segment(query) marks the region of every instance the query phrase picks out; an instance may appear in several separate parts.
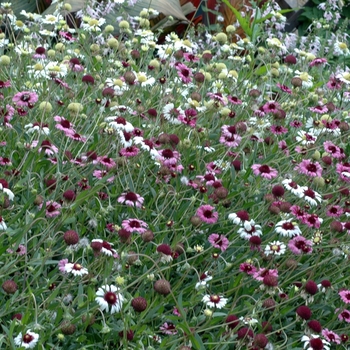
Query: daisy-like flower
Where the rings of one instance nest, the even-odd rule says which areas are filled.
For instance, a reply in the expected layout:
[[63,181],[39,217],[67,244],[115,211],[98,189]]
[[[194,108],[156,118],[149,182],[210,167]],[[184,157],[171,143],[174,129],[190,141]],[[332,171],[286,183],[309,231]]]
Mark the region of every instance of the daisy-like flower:
[[296,196],[300,198],[302,198],[304,195],[304,190],[307,188],[304,186],[299,186],[297,183],[290,179],[284,179],[282,182],[282,183],[285,188]]
[[9,200],[13,200],[14,198],[14,193],[9,189],[9,185],[7,181],[4,179],[0,179],[0,191],[4,193],[8,196]]
[[212,308],[216,308],[220,309],[224,307],[227,303],[228,299],[223,297],[216,294],[211,295],[207,294],[202,298],[202,302],[206,304],[206,306]]
[[336,205],[332,205],[327,208],[326,215],[330,217],[340,217],[344,212],[344,211],[341,206]]
[[116,130],[120,130],[128,132],[132,132],[134,129],[133,125],[124,118],[122,117],[111,116],[104,119],[108,122],[109,122],[109,126]]
[[286,245],[283,243],[279,241],[274,241],[267,244],[264,251],[265,255],[278,255],[276,256],[283,255],[286,251]]
[[315,206],[322,202],[322,199],[320,194],[307,187],[306,188],[303,192],[303,197],[311,206]]
[[163,334],[172,335],[178,334],[177,333],[177,331],[175,325],[172,323],[165,322],[159,329],[161,330]]
[[203,289],[207,286],[207,282],[209,282],[213,277],[207,273],[209,272],[207,271],[200,276],[200,281],[196,283],[195,288],[196,290]]
[[222,253],[223,252],[227,249],[229,245],[229,240],[223,235],[221,235],[214,233],[210,235],[208,239],[209,242],[213,247],[221,249]]
[[113,314],[120,311],[121,310],[124,299],[123,295],[119,292],[120,290],[119,288],[113,285],[102,285],[104,286],[100,287],[96,293],[96,297],[95,300],[99,305],[101,310],[104,311],[109,312]]
[[334,332],[329,330],[326,328],[322,330],[322,334],[325,339],[331,343],[341,344],[341,339],[339,335]]
[[144,198],[139,195],[139,194],[129,191],[130,192],[125,192],[120,195],[117,200],[118,203],[121,203],[126,205],[129,206],[141,208],[144,201]]
[[241,228],[238,230],[238,234],[239,234],[241,238],[248,240],[253,236],[258,236],[260,237],[262,235],[261,226],[256,224],[254,220],[249,220],[251,221],[245,221],[241,224]]
[[288,129],[280,125],[272,125],[270,128],[270,130],[273,134],[278,135],[282,135],[287,133],[288,131]]
[[266,103],[262,106],[263,113],[278,113],[279,109],[280,111],[280,106],[278,102],[274,101],[270,101]]
[[89,32],[100,32],[101,30],[101,28],[99,27],[103,26],[106,21],[105,19],[101,17],[102,18],[97,19],[91,18],[86,18],[81,25],[81,28],[83,28]]
[[277,177],[278,173],[279,172],[275,169],[268,166],[268,165],[255,164],[250,167],[254,170],[253,171],[254,175],[259,175],[264,178],[269,179],[269,180],[274,178]]
[[350,304],[350,290],[343,290],[338,293],[344,303],[349,304]]
[[137,147],[135,146],[132,146],[128,147],[120,149],[119,154],[120,156],[129,157],[133,157],[138,155],[140,151],[141,150]]
[[304,344],[303,346],[304,350],[330,350],[330,343],[327,341],[320,338],[319,335],[317,335],[311,334],[310,336],[304,335],[301,339],[301,340]]
[[27,349],[33,349],[36,345],[38,342],[39,338],[39,334],[32,332],[29,328],[28,330],[24,335],[21,333],[20,332],[14,340],[14,342],[17,346],[26,348]]
[[[344,321],[348,323],[350,323],[350,311],[346,309],[343,310],[339,313],[338,318],[340,321]],[[339,311],[339,309],[335,310],[338,311]]]
[[155,82],[155,78],[153,77],[148,77],[146,73],[142,72],[137,72],[139,73],[135,73],[137,78],[137,80],[143,88],[144,87],[149,85],[152,86]]
[[249,275],[253,275],[257,272],[257,268],[251,263],[250,262],[246,262],[241,264],[240,265],[239,270]]
[[91,246],[95,253],[102,253],[108,256],[113,256],[114,258],[118,258],[118,255],[115,249],[112,248],[113,244],[108,242],[101,239],[93,239],[91,242],[90,246]]
[[178,73],[178,75],[181,79],[183,83],[187,84],[191,82],[193,74],[191,69],[184,64],[183,63],[179,63],[175,65],[175,67]]
[[263,281],[264,279],[264,277],[269,276],[277,277],[278,279],[278,270],[274,269],[259,268],[253,275],[253,278],[258,281]]
[[175,108],[174,104],[173,103],[169,103],[163,107],[163,115],[166,120],[171,124],[179,125],[182,122],[177,118],[181,115],[184,116],[184,111],[180,108]]
[[[61,205],[58,203],[54,201],[47,201],[45,205],[46,209],[45,216],[46,214],[46,217],[52,218],[57,216],[61,214],[60,213]],[[43,205],[44,204],[40,204],[38,209],[42,209]]]
[[181,156],[177,151],[173,151],[170,149],[159,150],[159,157],[156,159],[166,166],[174,165],[175,164],[179,161]]
[[317,162],[313,162],[310,160],[306,159],[304,160],[293,169],[296,170],[301,174],[304,174],[311,177],[322,177],[322,169],[321,165]]
[[49,124],[44,123],[37,122],[33,123],[30,123],[24,126],[28,133],[32,133],[36,131],[40,134],[49,135],[50,131],[48,125]]
[[33,107],[33,106],[38,100],[38,96],[35,92],[27,91],[17,92],[13,97],[12,100],[18,107]]
[[325,141],[323,144],[325,151],[332,157],[336,159],[341,159],[345,157],[345,154],[343,149],[335,145],[330,141]]
[[328,112],[328,109],[326,105],[318,105],[314,107],[309,107],[309,110],[315,113],[320,114],[324,114]]
[[59,261],[58,266],[60,272],[65,273],[67,272],[65,268],[65,266],[69,263],[68,259],[63,259]]
[[313,134],[309,131],[307,132],[303,130],[299,130],[296,137],[296,141],[297,141],[303,145],[307,146],[311,145],[315,143],[317,139],[317,136]]
[[228,215],[228,219],[233,223],[237,225],[243,223],[244,221],[248,221],[250,220],[249,215],[246,211],[239,211],[236,213],[231,213]]
[[316,228],[318,229],[322,223],[323,221],[324,220],[316,215],[318,214],[311,214],[305,213],[301,219],[302,222],[310,227]]
[[[39,154],[42,150],[46,155],[50,156],[55,154],[58,153],[58,148],[54,145],[48,140],[43,140],[38,150]],[[31,144],[31,148],[34,148],[38,146],[38,142],[37,140],[33,140]]]
[[71,273],[75,276],[81,276],[87,274],[88,274],[88,270],[81,265],[82,264],[76,263],[66,263],[64,268],[66,273]]
[[197,209],[196,214],[202,221],[209,224],[213,224],[217,222],[218,220],[218,213],[214,211],[216,209],[215,208],[209,205],[203,205]]
[[350,163],[337,163],[336,166],[336,171],[339,175],[339,176],[342,180],[346,182],[350,182]]
[[69,123],[71,122],[69,121],[63,117],[56,115],[53,119],[59,123],[55,125],[55,128],[62,131],[67,135],[70,134],[74,134],[75,132],[73,124]]
[[122,228],[128,231],[129,232],[135,232],[141,234],[143,234],[146,230],[147,232],[148,227],[147,223],[141,220],[137,219],[126,219],[128,220],[123,220],[122,224]]
[[308,240],[302,236],[296,236],[296,237],[290,240],[288,244],[289,249],[295,254],[297,255],[306,254],[311,254],[313,250],[312,247],[313,244],[312,241]]
[[7,227],[7,226],[5,222],[1,216],[0,217],[0,231],[6,231]]

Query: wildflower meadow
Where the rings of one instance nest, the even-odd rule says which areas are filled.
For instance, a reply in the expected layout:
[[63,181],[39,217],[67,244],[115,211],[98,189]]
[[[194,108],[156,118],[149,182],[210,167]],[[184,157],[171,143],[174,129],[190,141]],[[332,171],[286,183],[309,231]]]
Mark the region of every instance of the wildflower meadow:
[[[217,30],[209,30],[204,25],[188,26],[183,35],[161,29],[151,30],[151,20],[159,14],[150,5],[133,18],[124,11],[124,5],[137,2],[120,0],[92,1],[75,14],[80,25],[66,24],[71,5],[60,0],[54,0],[55,13],[42,15],[21,11],[21,19],[12,12],[10,3],[1,2],[0,69],[0,349],[167,349],[250,350],[269,349],[350,349],[350,61],[348,21],[339,23],[336,15],[346,3],[330,0],[319,4],[325,16],[314,21],[304,35],[284,32],[286,18],[276,2],[268,1],[259,7],[252,1],[252,8],[239,16],[237,22],[223,28],[218,15]],[[111,10],[118,11],[114,23],[106,23],[105,17]],[[240,38],[235,32],[240,25],[246,31]]]

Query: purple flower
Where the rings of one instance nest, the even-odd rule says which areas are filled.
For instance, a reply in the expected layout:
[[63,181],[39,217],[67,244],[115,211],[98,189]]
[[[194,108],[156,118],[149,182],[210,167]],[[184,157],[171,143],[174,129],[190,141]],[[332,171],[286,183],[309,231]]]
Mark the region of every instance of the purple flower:
[[322,169],[321,165],[317,162],[313,162],[310,160],[306,159],[304,160],[293,169],[296,170],[300,173],[308,176],[315,177],[321,177],[322,175]]
[[252,167],[254,175],[259,175],[264,178],[268,179],[272,179],[278,176],[278,171],[275,169],[268,166],[269,165],[253,164]]
[[208,240],[211,244],[213,247],[221,249],[222,253],[223,252],[227,249],[229,245],[229,240],[223,235],[221,235],[214,233],[209,236]]
[[[46,204],[46,217],[52,218],[57,216],[61,214],[60,213],[61,205],[58,203],[54,201],[47,201]],[[40,204],[39,207],[41,209],[43,205],[44,204]]]
[[33,107],[33,104],[38,101],[38,96],[35,92],[25,91],[24,91],[16,93],[13,97],[12,100],[18,107]]
[[117,200],[118,203],[121,203],[126,205],[129,206],[141,208],[144,201],[144,198],[140,196],[140,195],[130,191],[129,192],[125,192],[120,195]]
[[192,79],[191,78],[193,74],[190,68],[185,65],[186,64],[179,63],[175,65],[179,76],[181,79],[183,83],[190,83]]
[[350,290],[343,290],[338,293],[344,303],[349,304],[350,304]]
[[147,223],[141,220],[135,219],[126,219],[128,220],[123,220],[122,224],[122,228],[128,231],[129,232],[136,232],[140,234],[142,234],[146,231],[147,231],[148,226]]
[[218,213],[213,211],[215,210],[215,208],[209,205],[203,205],[197,209],[196,215],[204,222],[210,224],[216,223],[218,219]]
[[311,254],[312,252],[312,245],[313,245],[312,241],[308,240],[302,236],[297,236],[295,237],[289,241],[288,246],[289,248],[294,254],[299,255],[303,254],[303,253],[307,254]]

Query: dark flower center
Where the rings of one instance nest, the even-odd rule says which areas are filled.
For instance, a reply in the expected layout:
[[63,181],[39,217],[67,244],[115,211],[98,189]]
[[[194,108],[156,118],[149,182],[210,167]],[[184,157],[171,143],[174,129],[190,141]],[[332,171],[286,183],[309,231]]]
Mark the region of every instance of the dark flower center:
[[310,164],[306,166],[306,169],[310,172],[316,172],[317,170],[317,168],[315,164]]
[[25,102],[29,101],[30,99],[30,95],[28,94],[24,94],[21,96],[21,100]]
[[106,292],[105,297],[104,295],[104,300],[109,304],[114,305],[117,301],[117,297],[115,293],[111,292]]
[[220,301],[220,297],[217,295],[211,295],[210,297],[210,301],[216,303],[218,303]]
[[211,210],[205,210],[203,213],[203,214],[206,218],[210,218],[214,215],[213,214]]
[[131,201],[136,202],[137,200],[137,196],[136,194],[132,192],[128,192],[125,196],[125,199]]
[[324,346],[322,340],[318,338],[314,338],[316,339],[311,339],[310,341],[310,345],[313,350],[323,350],[324,348]]
[[163,157],[169,159],[173,157],[174,155],[173,151],[169,149],[166,149],[162,151],[162,153]]
[[129,223],[130,227],[135,228],[140,228],[141,226],[139,222],[134,220],[131,220]]
[[270,167],[267,165],[263,165],[259,167],[259,171],[262,173],[270,173]]
[[118,117],[114,120],[119,124],[126,125],[126,121],[125,118],[122,117]]
[[70,122],[67,120],[62,120],[60,123],[62,127],[66,128],[70,128]]
[[54,205],[50,204],[47,208],[47,211],[50,212],[54,212],[56,209]]
[[73,269],[79,271],[82,269],[82,265],[81,265],[77,263],[75,265],[74,263]]
[[293,223],[289,222],[286,222],[282,224],[282,228],[285,230],[293,230],[294,228],[294,227]]
[[308,188],[308,189],[304,191],[304,195],[313,199],[315,198],[315,192],[312,190]]
[[23,337],[23,342],[25,343],[29,343],[34,340],[34,337],[33,336],[29,334],[25,334]]

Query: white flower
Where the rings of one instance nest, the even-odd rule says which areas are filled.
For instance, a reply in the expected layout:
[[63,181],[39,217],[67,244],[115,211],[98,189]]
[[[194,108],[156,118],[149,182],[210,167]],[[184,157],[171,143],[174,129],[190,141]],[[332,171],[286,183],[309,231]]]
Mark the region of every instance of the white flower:
[[14,342],[17,346],[26,348],[27,349],[31,349],[35,347],[38,341],[39,337],[39,335],[33,332],[29,329],[23,336],[22,333],[19,333],[17,337],[14,340]]
[[241,238],[248,240],[253,236],[261,236],[262,234],[261,227],[260,225],[256,225],[254,220],[249,220],[251,221],[245,221],[241,224],[241,228],[238,230],[238,234],[239,234]]
[[301,231],[297,225],[296,223],[292,222],[292,217],[291,219],[279,221],[275,226],[275,232],[278,233],[284,237],[291,237],[289,238],[296,236],[301,235]]
[[7,227],[7,226],[2,217],[0,215],[0,231],[6,231]]
[[297,141],[303,145],[309,146],[315,143],[317,139],[317,136],[311,133],[313,132],[309,131],[307,132],[302,130],[300,131],[298,131],[296,138]]
[[320,194],[314,191],[307,187],[306,187],[304,191],[303,192],[303,197],[311,206],[315,206],[322,202],[322,198]]
[[286,245],[283,243],[278,241],[274,241],[267,244],[269,245],[266,246],[264,251],[265,255],[283,255],[286,251]]
[[135,73],[137,77],[137,81],[139,82],[142,87],[150,85],[153,85],[155,82],[155,78],[153,77],[148,77],[146,73],[142,72],[136,73],[137,72],[133,72]]
[[96,293],[97,296],[95,300],[99,305],[101,310],[104,311],[110,312],[112,314],[120,311],[122,307],[122,304],[124,300],[124,298],[119,292],[119,288],[113,285],[105,285],[98,289]]
[[85,274],[88,274],[88,270],[81,265],[77,263],[66,263],[64,267],[66,273],[71,273],[75,276],[81,276]]
[[9,199],[9,200],[13,200],[14,198],[14,193],[10,190],[7,188],[3,187],[3,185],[0,181],[0,191],[1,191],[6,194],[8,195]]
[[113,116],[105,118],[106,121],[109,122],[109,126],[116,130],[120,130],[128,132],[132,132],[134,129],[133,125],[129,122],[124,119],[126,118],[116,116]]
[[24,128],[28,130],[27,131],[28,133],[32,133],[36,131],[40,134],[49,135],[50,131],[48,127],[46,126],[41,126],[37,123],[30,123],[24,126]]
[[[321,346],[323,343],[323,350],[330,350],[330,343],[327,341],[320,338],[319,335],[317,335],[311,334],[310,336],[304,335],[301,339],[302,342],[304,342],[304,344],[303,348],[306,350],[314,350],[315,348],[316,347],[312,346],[312,341],[313,341],[317,339]],[[318,348],[320,348],[319,346]]]
[[283,186],[289,191],[291,192],[298,197],[301,198],[304,196],[304,190],[308,189],[307,188],[306,186],[299,186],[297,183],[290,179],[286,179],[282,181]]
[[242,316],[239,318],[244,324],[252,326],[253,325],[258,323],[259,321],[257,319],[250,317],[247,316],[245,317]]
[[206,305],[207,306],[213,308],[215,307],[219,309],[223,308],[226,304],[228,300],[228,299],[221,296],[215,294],[213,295],[206,294],[202,299],[202,303],[203,301]]

